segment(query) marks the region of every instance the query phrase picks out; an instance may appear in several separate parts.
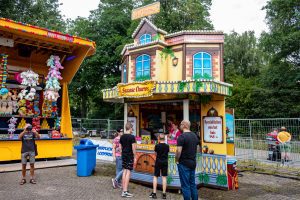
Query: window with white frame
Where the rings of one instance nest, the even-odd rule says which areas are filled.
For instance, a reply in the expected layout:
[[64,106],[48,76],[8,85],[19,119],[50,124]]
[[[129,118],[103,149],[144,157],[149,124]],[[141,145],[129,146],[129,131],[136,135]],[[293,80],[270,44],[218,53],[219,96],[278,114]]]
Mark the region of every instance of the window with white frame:
[[150,42],[151,42],[151,35],[149,34],[143,34],[140,38],[139,42],[140,40],[140,44],[146,44]]
[[127,83],[127,66],[125,65],[123,65],[123,83]]
[[211,55],[205,52],[197,52],[193,57],[193,76],[194,78],[198,78],[206,76],[212,77],[212,64]]
[[136,58],[136,80],[146,80],[150,79],[150,71],[151,59],[149,55],[145,54],[141,55]]

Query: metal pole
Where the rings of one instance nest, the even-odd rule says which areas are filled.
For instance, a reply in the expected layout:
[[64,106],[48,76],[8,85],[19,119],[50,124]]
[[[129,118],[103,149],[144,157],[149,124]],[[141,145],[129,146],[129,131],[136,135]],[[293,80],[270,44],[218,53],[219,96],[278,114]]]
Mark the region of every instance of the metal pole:
[[111,128],[110,123],[110,119],[107,119],[108,127],[107,125],[108,129],[107,127],[108,130],[107,139],[109,139],[110,133],[110,126]]

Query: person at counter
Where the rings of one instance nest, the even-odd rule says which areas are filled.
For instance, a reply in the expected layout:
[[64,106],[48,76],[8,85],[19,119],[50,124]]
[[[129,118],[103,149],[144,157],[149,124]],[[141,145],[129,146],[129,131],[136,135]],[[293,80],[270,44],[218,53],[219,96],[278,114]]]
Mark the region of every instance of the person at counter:
[[175,160],[178,168],[179,176],[184,200],[196,200],[198,199],[198,195],[197,188],[195,182],[196,155],[199,143],[199,140],[196,134],[190,131],[190,127],[191,125],[190,121],[186,120],[183,120],[180,125],[180,129],[181,129],[183,133],[178,137],[177,142],[177,148],[175,156]]
[[177,140],[177,139],[181,134],[181,132],[178,127],[178,123],[174,122],[176,123],[172,123],[172,132],[169,133],[169,139],[172,140]]
[[21,141],[22,139],[21,157],[22,169],[22,180],[20,181],[20,185],[24,185],[26,182],[26,173],[27,157],[29,157],[30,165],[30,183],[35,184],[36,184],[36,182],[34,178],[34,166],[36,153],[35,138],[40,138],[40,136],[38,133],[35,129],[32,129],[32,125],[30,124],[26,124],[24,131],[20,133],[19,138]]
[[127,122],[125,127],[126,129],[125,133],[120,137],[120,144],[122,152],[122,165],[123,171],[122,182],[122,186],[123,190],[121,196],[123,197],[130,198],[134,196],[132,194],[128,192],[128,186],[131,174],[131,170],[133,170],[133,167],[136,162],[136,142],[135,138],[132,134],[133,130],[133,125],[129,122]]

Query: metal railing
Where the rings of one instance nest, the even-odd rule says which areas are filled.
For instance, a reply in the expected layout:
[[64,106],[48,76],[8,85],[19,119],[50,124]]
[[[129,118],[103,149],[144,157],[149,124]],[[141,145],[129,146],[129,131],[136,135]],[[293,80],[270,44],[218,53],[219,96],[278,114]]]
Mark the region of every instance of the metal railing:
[[72,123],[73,131],[74,135],[85,136],[97,136],[102,138],[111,139],[114,137],[115,133],[118,128],[123,128],[124,124],[124,121],[122,120],[99,119],[97,119],[77,118],[72,118]]
[[[252,164],[254,163],[258,164],[269,164],[271,163],[278,167],[287,166],[300,168],[300,118],[280,118],[276,119],[235,119],[235,155],[238,160],[248,162]],[[276,129],[279,131],[282,126],[286,127],[287,131],[291,134],[292,138],[290,142],[284,145],[282,145],[276,140],[276,136],[272,138],[268,134]]]

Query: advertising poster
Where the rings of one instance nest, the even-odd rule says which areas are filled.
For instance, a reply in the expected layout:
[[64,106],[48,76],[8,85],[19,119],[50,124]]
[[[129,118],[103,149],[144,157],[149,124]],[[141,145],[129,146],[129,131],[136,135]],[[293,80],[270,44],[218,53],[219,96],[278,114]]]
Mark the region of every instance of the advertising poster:
[[226,109],[226,135],[227,143],[234,143],[234,135],[235,131],[234,126],[234,114],[233,109]]
[[129,122],[133,125],[133,131],[132,135],[136,136],[137,122],[137,118],[135,117],[128,117],[127,120]]
[[113,161],[112,148],[112,142],[109,140],[91,140],[95,145],[99,145],[99,147],[97,149],[96,155],[96,159],[108,161]]
[[222,117],[204,117],[204,128],[204,142],[211,143],[223,143],[223,127],[222,123],[223,123]]

